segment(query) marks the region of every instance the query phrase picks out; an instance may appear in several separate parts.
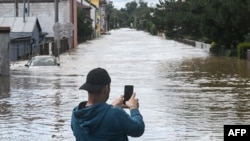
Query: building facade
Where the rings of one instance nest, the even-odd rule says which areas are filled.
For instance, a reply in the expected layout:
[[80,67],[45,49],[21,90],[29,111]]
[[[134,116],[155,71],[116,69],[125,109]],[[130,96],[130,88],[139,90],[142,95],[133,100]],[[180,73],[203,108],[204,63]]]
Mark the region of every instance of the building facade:
[[54,34],[53,27],[55,23],[57,18],[59,23],[65,24],[66,23],[73,23],[74,27],[72,45],[72,47],[77,47],[77,6],[79,2],[84,4],[90,7],[90,17],[93,21],[92,20],[92,25],[94,32],[94,37],[99,37],[101,34],[101,32],[107,32],[107,23],[106,4],[107,4],[106,0],[58,0],[58,14],[55,9],[56,5],[55,0],[0,0],[0,17],[22,17],[24,16],[29,17],[29,16],[33,17],[37,17],[40,23],[41,27],[44,33],[45,32],[49,34],[46,36],[47,40],[54,40]]
[[[58,0],[58,14],[56,14],[55,5],[56,5],[55,0],[12,0],[14,1],[8,0],[0,0],[0,17],[21,17],[25,16],[27,17],[31,16],[32,17],[37,17],[43,30],[43,31],[48,33],[47,38],[52,39],[53,39],[54,35],[53,27],[55,23],[56,15],[58,15],[58,22],[63,24],[68,23],[73,23],[74,27],[72,46],[75,47],[77,46],[77,0]],[[28,3],[23,3],[26,1]]]
[[18,60],[18,59],[28,55],[36,54],[40,51],[39,46],[44,43],[47,33],[42,32],[42,30],[39,22],[37,18],[38,17],[26,17],[25,19],[22,17],[5,17],[1,18],[0,16],[0,26],[5,27],[10,27],[10,37],[9,54],[10,60],[13,61]]

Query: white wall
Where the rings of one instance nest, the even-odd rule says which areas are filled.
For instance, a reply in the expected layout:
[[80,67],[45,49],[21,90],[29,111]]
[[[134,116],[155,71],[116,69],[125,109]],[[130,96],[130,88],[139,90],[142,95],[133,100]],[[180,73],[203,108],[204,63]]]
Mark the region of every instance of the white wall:
[[209,52],[211,47],[211,46],[212,45],[201,42],[195,41],[195,47],[198,48],[205,50]]
[[4,4],[6,3],[1,3],[0,6],[0,17],[6,17],[7,15],[7,17],[11,16],[15,16],[15,7],[14,3],[10,3]]
[[101,17],[100,21],[101,31],[104,30],[102,31],[106,32],[106,28],[105,25],[106,27],[106,22],[105,18],[106,16],[105,7],[100,7],[100,13]]
[[93,20],[92,25],[93,29],[95,29],[96,21],[96,10],[94,6],[91,6],[91,10],[90,15],[91,13],[91,19]]

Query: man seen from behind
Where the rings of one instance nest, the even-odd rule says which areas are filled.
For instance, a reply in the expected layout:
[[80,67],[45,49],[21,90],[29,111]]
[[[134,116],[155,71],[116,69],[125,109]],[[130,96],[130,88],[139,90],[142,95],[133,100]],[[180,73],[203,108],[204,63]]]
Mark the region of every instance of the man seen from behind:
[[[88,101],[84,101],[74,108],[72,114],[71,123],[71,127],[76,140],[77,141],[128,141],[128,136],[135,137],[140,137],[144,133],[145,125],[142,116],[139,111],[139,103],[137,98],[135,98],[135,92],[130,99],[123,104],[123,96],[121,96],[117,99],[110,105],[106,103],[109,97],[110,89],[111,79],[108,73],[105,69],[101,68],[95,68],[89,72],[87,76],[86,82],[79,88],[88,91]],[[130,112],[130,115],[125,112],[123,108],[129,108]]]

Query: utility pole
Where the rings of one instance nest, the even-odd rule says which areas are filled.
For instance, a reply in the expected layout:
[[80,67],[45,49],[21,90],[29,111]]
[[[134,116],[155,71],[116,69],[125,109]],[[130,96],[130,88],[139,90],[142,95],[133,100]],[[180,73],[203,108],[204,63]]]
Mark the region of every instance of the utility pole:
[[[58,1],[60,0],[56,0],[54,1],[55,3],[55,25],[58,25],[58,30],[59,28],[59,15],[58,17],[59,11],[59,10],[58,6],[59,8],[58,4],[59,6]],[[59,51],[60,47],[60,38],[56,38],[56,43],[55,41],[57,49],[58,54],[57,52],[58,58],[59,62],[60,60],[59,56],[60,52],[60,49]],[[55,32],[58,32],[59,35],[59,30]],[[57,36],[59,36],[58,34]]]
[[15,17],[18,17],[19,13],[18,15],[18,9],[19,11],[18,6],[19,0],[15,0]]
[[115,22],[116,16],[114,16],[114,29],[116,29],[116,20]]
[[26,16],[27,9],[26,6],[27,0],[23,0],[23,22],[26,22],[25,16]]
[[53,1],[55,2],[55,23],[56,23],[59,21],[58,18],[59,20],[58,15],[58,11],[59,13],[58,6],[58,0]]
[[[27,12],[29,18],[30,15],[30,0],[28,0],[28,5]],[[27,3],[27,2],[26,1],[26,3]]]

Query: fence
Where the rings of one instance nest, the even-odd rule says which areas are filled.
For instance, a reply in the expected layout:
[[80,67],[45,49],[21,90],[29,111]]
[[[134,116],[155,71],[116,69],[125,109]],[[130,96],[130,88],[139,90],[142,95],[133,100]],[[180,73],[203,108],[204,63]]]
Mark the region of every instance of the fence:
[[39,54],[42,55],[53,55],[57,57],[58,57],[58,51],[59,53],[60,54],[65,52],[70,49],[69,48],[68,40],[67,38],[60,40],[60,46],[59,51],[54,40],[52,41],[48,41],[45,43],[40,45],[40,50]]
[[183,39],[174,39],[177,41],[191,46],[202,49],[208,52],[210,52],[211,45],[209,44],[208,44],[201,42],[191,40]]

